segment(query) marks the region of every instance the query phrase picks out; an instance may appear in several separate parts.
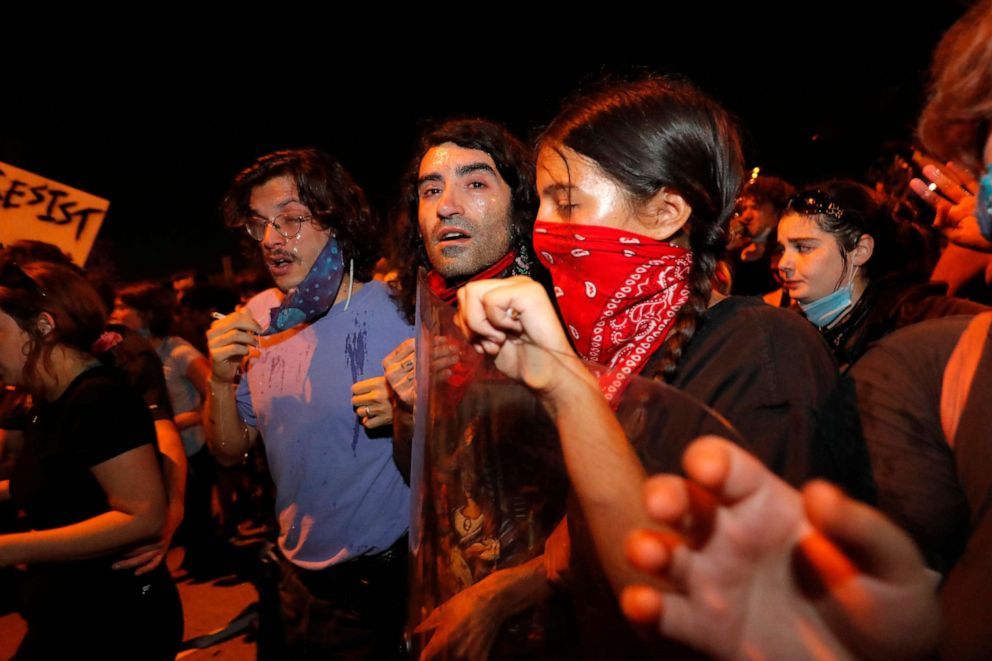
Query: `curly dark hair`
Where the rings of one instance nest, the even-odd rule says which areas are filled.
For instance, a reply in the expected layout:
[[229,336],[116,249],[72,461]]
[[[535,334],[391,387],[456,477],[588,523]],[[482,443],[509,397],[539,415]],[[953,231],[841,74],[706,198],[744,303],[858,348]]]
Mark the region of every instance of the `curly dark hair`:
[[408,318],[412,320],[415,303],[417,274],[420,267],[430,270],[431,266],[419,228],[418,209],[418,178],[421,161],[430,149],[445,143],[452,143],[462,148],[483,151],[491,157],[499,174],[511,190],[511,235],[514,246],[530,244],[537,207],[537,199],[534,187],[534,164],[531,150],[499,124],[488,120],[474,118],[450,120],[424,132],[420,137],[417,150],[402,180],[399,206],[395,214],[390,257],[398,275],[393,284],[395,294]]
[[380,252],[378,219],[368,204],[364,193],[344,167],[328,154],[315,148],[276,151],[258,158],[253,164],[236,175],[221,204],[221,211],[224,222],[228,227],[240,227],[251,214],[249,203],[252,189],[278,177],[289,177],[295,184],[301,201],[310,211],[321,228],[332,230],[345,257],[353,260],[355,277],[360,281],[369,281]]
[[605,82],[591,93],[569,103],[539,138],[539,147],[560,150],[564,146],[594,161],[636,204],[650,199],[664,187],[678,192],[688,203],[692,211],[684,230],[694,257],[689,278],[690,298],[677,314],[659,357],[651,359],[652,374],[671,382],[679,362],[707,310],[718,259],[724,248],[724,230],[734,209],[743,180],[743,157],[736,123],[718,103],[686,81],[671,77],[652,77],[633,82]]

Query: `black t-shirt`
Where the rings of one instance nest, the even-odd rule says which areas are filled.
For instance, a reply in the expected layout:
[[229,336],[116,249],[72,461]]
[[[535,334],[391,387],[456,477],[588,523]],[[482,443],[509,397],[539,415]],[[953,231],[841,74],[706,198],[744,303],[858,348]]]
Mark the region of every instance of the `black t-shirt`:
[[760,299],[731,296],[709,309],[680,361],[672,385],[711,407],[725,417],[748,442],[750,450],[778,475],[794,486],[799,486],[813,477],[824,476],[837,477],[837,468],[831,465],[839,450],[835,445],[840,442],[834,426],[842,420],[836,366],[826,344],[815,328],[795,313],[766,305]]
[[155,429],[146,406],[115,369],[101,366],[89,369],[78,376],[55,402],[39,402],[29,414],[25,435],[25,450],[13,472],[11,480],[11,495],[17,505],[27,513],[31,526],[36,529],[49,529],[85,520],[109,510],[105,493],[91,472],[90,468],[142,445],[155,443]]
[[149,342],[136,332],[118,324],[108,324],[107,330],[121,335],[122,341],[109,350],[102,358],[123,373],[131,387],[140,393],[152,415],[154,420],[172,420],[173,410],[166,383],[161,359]]
[[[859,465],[859,469],[843,468],[859,476],[850,482],[867,479],[867,461],[859,438],[842,436],[840,424],[852,416],[845,415],[835,363],[823,338],[807,321],[795,313],[766,305],[760,299],[732,296],[709,308],[679,363],[672,385],[699,400],[727,419],[745,439],[745,446],[782,478],[796,487],[817,476],[837,478],[842,460]],[[572,540],[573,598],[582,635],[583,658],[637,658],[654,657],[681,658],[692,653],[677,644],[644,644],[622,616],[597,557],[591,535],[575,497],[569,501],[568,521]],[[649,471],[681,474],[681,454],[690,438],[670,448],[635,448],[644,462],[646,451],[664,460],[645,463]],[[658,443],[671,443],[671,438],[661,434]]]
[[939,595],[946,629],[941,658],[988,658],[992,653],[992,630],[989,626],[989,613],[992,608],[992,441],[989,421],[992,416],[992,336],[988,336],[958,425],[953,447],[945,438],[941,423],[940,406],[944,370],[954,348],[971,317],[949,317],[924,322],[892,333],[868,350],[850,371],[856,382],[861,421],[879,491],[879,507],[914,537],[932,567],[947,573]]

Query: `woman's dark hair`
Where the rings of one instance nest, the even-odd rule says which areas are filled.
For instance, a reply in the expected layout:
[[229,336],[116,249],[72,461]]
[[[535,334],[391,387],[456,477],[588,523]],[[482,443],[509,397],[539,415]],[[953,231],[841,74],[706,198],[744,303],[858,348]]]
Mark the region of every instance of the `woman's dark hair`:
[[[0,279],[0,310],[13,318],[19,327],[29,335],[23,379],[27,388],[36,391],[40,385],[38,378],[39,362],[50,374],[52,370],[51,354],[57,344],[85,353],[91,353],[92,346],[104,331],[106,314],[102,301],[92,285],[74,268],[56,263],[36,262],[20,266],[6,259],[0,267],[3,273]],[[38,318],[43,313],[48,313],[54,321],[54,327],[45,335],[39,327]]]
[[501,125],[484,119],[457,119],[447,121],[421,135],[415,155],[411,160],[403,177],[400,201],[391,235],[390,263],[398,271],[394,287],[408,317],[412,322],[418,271],[420,267],[431,268],[419,227],[419,205],[418,182],[421,161],[430,149],[445,143],[452,143],[462,148],[482,151],[491,157],[501,178],[508,184],[511,197],[511,235],[514,248],[522,245],[529,246],[537,209],[537,200],[534,185],[534,162],[530,150]]
[[707,308],[718,258],[723,248],[724,230],[733,211],[742,184],[743,162],[737,126],[728,114],[713,100],[688,82],[670,78],[651,78],[632,83],[607,85],[569,104],[539,138],[540,148],[559,149],[564,146],[596,162],[604,173],[618,183],[634,203],[646,202],[663,188],[681,194],[692,210],[684,230],[693,253],[689,299],[677,314],[656,366],[656,374],[670,381]]
[[130,285],[119,290],[116,295],[124,304],[137,310],[142,317],[144,325],[152,336],[158,338],[164,338],[169,335],[173,323],[176,304],[174,292],[157,283],[146,282]]
[[983,147],[992,127],[992,0],[979,0],[945,33],[935,51],[931,71],[931,95],[920,116],[917,132],[923,145],[930,151],[944,159],[957,160],[975,172],[982,170]]
[[[881,194],[855,181],[838,179],[814,184],[790,201],[790,209],[814,220],[820,229],[832,235],[837,242],[846,267],[848,253],[856,247],[861,236],[867,234],[875,241],[871,257],[862,269],[868,281],[892,273],[914,274],[927,273],[932,269],[927,237],[912,224],[894,214],[891,201]],[[819,193],[842,210],[839,216],[826,213],[804,213],[795,201],[811,192]]]
[[240,227],[252,213],[249,204],[252,189],[272,179],[285,176],[294,182],[301,202],[307,207],[317,223],[323,228],[332,230],[346,259],[354,259],[354,275],[360,282],[369,280],[379,253],[379,230],[377,220],[361,189],[343,167],[329,155],[315,148],[278,151],[261,157],[235,177],[221,204],[221,211],[225,224],[230,227]]

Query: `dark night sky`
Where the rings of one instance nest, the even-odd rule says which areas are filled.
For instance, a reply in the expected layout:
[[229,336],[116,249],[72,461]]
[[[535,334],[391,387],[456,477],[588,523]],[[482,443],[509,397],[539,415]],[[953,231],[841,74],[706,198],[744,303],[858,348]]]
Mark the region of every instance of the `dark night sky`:
[[[522,136],[532,137],[577,87],[604,74],[627,75],[641,71],[682,73],[719,99],[744,125],[748,164],[801,182],[833,174],[861,177],[886,140],[909,137],[922,101],[930,55],[940,35],[963,11],[962,3],[926,4],[899,3],[891,13],[867,1],[788,11],[785,28],[771,26],[771,18],[748,5],[730,15],[709,2],[697,18],[671,17],[634,34],[630,25],[599,26],[599,40],[584,39],[560,27],[548,39],[499,33],[499,48],[483,34],[475,44],[457,40],[457,25],[428,39],[394,43],[381,35],[357,48],[288,48],[277,40],[239,50],[237,56],[180,64],[134,55],[141,75],[131,74],[118,56],[73,63],[59,72],[59,85],[37,85],[5,90],[0,108],[0,160],[112,200],[94,254],[98,260],[114,263],[121,278],[152,277],[195,266],[219,272],[221,255],[237,253],[236,244],[219,222],[216,207],[229,179],[256,156],[278,148],[313,145],[328,149],[349,168],[381,211],[393,202],[396,182],[410,154],[418,127],[436,118],[475,114],[501,120]],[[721,13],[718,26],[705,13]]]

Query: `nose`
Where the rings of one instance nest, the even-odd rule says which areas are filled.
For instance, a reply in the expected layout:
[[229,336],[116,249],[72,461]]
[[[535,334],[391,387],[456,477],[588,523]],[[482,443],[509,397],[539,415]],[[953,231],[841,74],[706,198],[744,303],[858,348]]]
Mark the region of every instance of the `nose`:
[[285,239],[275,228],[274,223],[268,222],[265,226],[262,242],[261,243],[267,248],[272,248],[278,245],[285,243]]
[[463,214],[463,206],[455,186],[446,186],[441,193],[437,209],[438,217],[445,218]]
[[794,260],[791,251],[785,250],[780,257],[778,265],[778,269],[785,277],[791,274],[794,268]]

